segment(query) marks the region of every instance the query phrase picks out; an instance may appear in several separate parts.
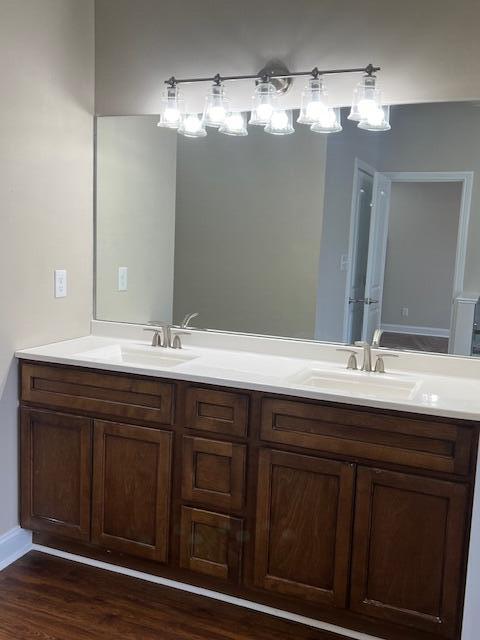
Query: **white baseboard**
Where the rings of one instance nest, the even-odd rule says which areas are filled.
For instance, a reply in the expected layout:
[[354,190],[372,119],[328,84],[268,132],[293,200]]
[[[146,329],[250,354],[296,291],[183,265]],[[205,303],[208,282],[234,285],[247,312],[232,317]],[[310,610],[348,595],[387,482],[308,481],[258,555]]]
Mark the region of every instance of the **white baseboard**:
[[381,327],[382,331],[393,333],[412,334],[424,336],[439,337],[449,338],[450,333],[449,329],[429,327],[408,325],[392,324],[383,324],[382,322]]
[[333,633],[354,640],[383,640],[360,632],[346,629],[342,627],[264,605],[251,601],[203,588],[154,575],[100,561],[40,545],[32,544],[32,550],[116,573],[179,590],[206,597],[283,619]]
[[32,546],[32,536],[31,532],[23,529],[18,526],[0,536],[0,571],[4,569],[31,550]]

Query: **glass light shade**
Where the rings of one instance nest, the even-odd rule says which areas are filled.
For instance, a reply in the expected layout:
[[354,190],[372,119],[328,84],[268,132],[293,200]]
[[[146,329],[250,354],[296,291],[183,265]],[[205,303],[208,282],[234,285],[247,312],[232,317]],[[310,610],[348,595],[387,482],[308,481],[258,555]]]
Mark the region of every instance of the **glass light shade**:
[[182,122],[178,130],[178,133],[186,137],[195,138],[201,138],[207,135],[202,115],[195,113],[191,113],[185,115],[182,120]]
[[184,109],[184,102],[182,98],[177,86],[170,86],[166,88],[161,100],[161,108],[159,121],[157,126],[165,128],[178,129],[182,121]]
[[375,110],[370,112],[367,118],[361,121],[358,125],[359,128],[369,131],[387,131],[391,130],[390,119],[390,106],[382,106],[384,107],[379,107]]
[[364,76],[354,91],[352,106],[348,119],[359,122],[368,119],[370,113],[374,112],[379,108],[381,108],[381,93],[376,87],[376,78],[373,76]]
[[325,118],[329,108],[327,94],[323,78],[311,78],[302,93],[300,114],[297,120],[298,123],[311,125]]
[[268,124],[275,108],[277,98],[275,86],[269,82],[261,82],[257,84],[253,98],[251,116],[248,124],[259,126],[264,126]]
[[206,126],[218,128],[222,125],[229,110],[229,101],[226,97],[224,87],[223,85],[213,84],[210,88],[205,100],[204,122]]
[[229,112],[226,116],[222,125],[220,126],[219,131],[221,133],[232,136],[247,136],[248,132],[246,122],[246,113],[242,112]]
[[341,125],[341,113],[339,108],[333,108],[329,107],[321,118],[310,127],[311,131],[317,133],[330,133],[341,132],[343,129]]
[[274,135],[287,135],[292,134],[296,131],[293,126],[293,115],[291,110],[276,109],[272,114],[269,122],[264,129],[266,133]]

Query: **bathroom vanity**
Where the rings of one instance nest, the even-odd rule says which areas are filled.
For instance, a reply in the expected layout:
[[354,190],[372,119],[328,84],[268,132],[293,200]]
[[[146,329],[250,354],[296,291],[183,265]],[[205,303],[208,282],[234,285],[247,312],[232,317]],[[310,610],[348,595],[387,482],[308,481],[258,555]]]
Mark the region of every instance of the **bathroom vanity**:
[[[453,389],[458,406],[446,410],[431,390],[452,388],[452,380],[399,370],[392,375],[345,371],[345,356],[326,346],[329,363],[277,355],[227,351],[190,345],[178,352],[150,347],[145,343],[91,337],[21,352],[21,526],[33,530],[35,542],[227,593],[389,639],[460,638],[479,426]],[[345,378],[345,395],[313,387],[311,372],[329,371],[332,380]],[[453,382],[470,393],[479,383],[465,378]],[[365,390],[355,391],[351,381],[365,380]],[[236,363],[237,375],[228,375],[229,358]]]

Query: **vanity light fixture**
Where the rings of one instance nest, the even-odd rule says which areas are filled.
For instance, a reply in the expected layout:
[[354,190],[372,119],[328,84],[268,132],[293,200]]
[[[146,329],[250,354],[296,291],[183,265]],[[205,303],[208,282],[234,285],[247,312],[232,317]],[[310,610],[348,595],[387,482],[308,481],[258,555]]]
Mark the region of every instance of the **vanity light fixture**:
[[223,124],[220,126],[219,131],[221,133],[232,136],[248,136],[247,123],[247,118],[245,112],[229,112],[225,117]]
[[224,85],[222,84],[220,76],[217,74],[214,79],[214,81],[206,97],[205,102],[204,121],[206,126],[216,128],[220,127],[224,123],[226,115],[229,111],[229,100],[226,98]]
[[[233,136],[247,136],[246,113],[232,107],[225,93],[224,82],[252,79],[256,84],[252,101],[252,108],[248,124],[263,127],[265,132],[274,135],[288,135],[294,133],[292,110],[286,108],[279,103],[279,96],[288,91],[295,77],[310,77],[303,93],[298,123],[309,125],[313,133],[332,133],[342,131],[339,109],[329,105],[324,76],[344,74],[363,73],[363,77],[354,90],[353,102],[348,119],[358,122],[359,128],[369,131],[386,131],[390,129],[389,108],[382,105],[381,94],[376,83],[376,73],[381,69],[370,64],[364,68],[334,69],[321,70],[317,67],[309,71],[291,72],[279,61],[270,63],[257,74],[206,77],[178,79],[172,76],[167,82],[167,87],[162,99],[160,118],[158,126],[175,129],[184,136],[195,138],[205,137],[207,133],[206,126],[219,129],[220,133]],[[205,108],[203,114],[193,113],[184,114],[184,102],[178,91],[178,84],[212,83],[205,99]]]

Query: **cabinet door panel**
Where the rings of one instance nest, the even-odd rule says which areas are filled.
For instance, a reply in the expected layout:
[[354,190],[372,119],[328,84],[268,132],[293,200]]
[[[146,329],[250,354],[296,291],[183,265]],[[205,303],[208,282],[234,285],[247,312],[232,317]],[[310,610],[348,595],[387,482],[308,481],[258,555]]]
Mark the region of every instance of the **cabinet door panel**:
[[183,506],[182,510],[181,533],[181,548],[180,567],[225,580],[237,582],[240,577],[242,549],[242,519]]
[[215,508],[240,510],[244,504],[245,476],[246,446],[194,437],[183,436],[182,496],[185,501],[190,501],[204,504]]
[[131,554],[166,562],[168,553],[168,538],[171,480],[171,460],[172,434],[154,429],[96,421],[94,440],[94,480],[92,538],[95,543]]
[[91,423],[90,419],[42,411],[23,409],[21,413],[21,474],[22,478],[21,505],[22,526],[28,529],[49,532],[75,539],[86,540],[90,539],[91,457]]
[[185,421],[187,427],[199,430],[224,434],[232,436],[243,437],[247,435],[248,427],[248,409],[249,405],[248,396],[242,394],[196,387],[191,387],[186,391],[185,408]]
[[433,632],[451,638],[455,637],[461,591],[467,499],[467,487],[460,484],[382,470],[361,468],[358,472],[357,493],[353,554],[351,608],[367,615]]
[[256,526],[255,584],[266,589],[320,603],[329,603],[341,607],[345,607],[348,579],[352,517],[354,469],[351,464],[270,450],[262,450],[260,454]]

